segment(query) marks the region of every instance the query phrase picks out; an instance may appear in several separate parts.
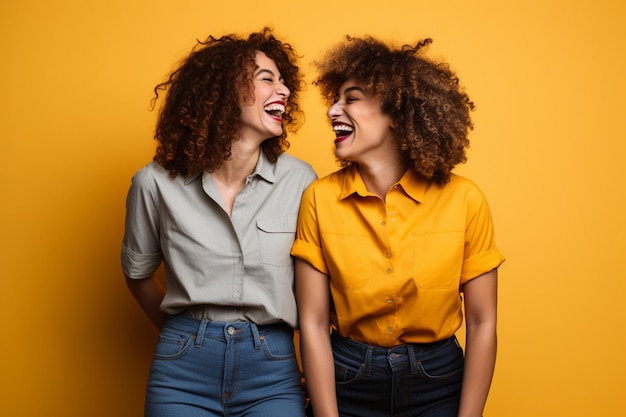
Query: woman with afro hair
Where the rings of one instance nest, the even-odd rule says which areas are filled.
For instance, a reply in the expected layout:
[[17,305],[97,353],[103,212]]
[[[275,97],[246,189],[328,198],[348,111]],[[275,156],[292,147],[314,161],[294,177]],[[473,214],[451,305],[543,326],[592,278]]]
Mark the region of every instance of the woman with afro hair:
[[[306,383],[316,417],[389,417],[393,416],[432,417],[481,417],[495,367],[496,341],[497,268],[505,260],[495,244],[492,221],[487,202],[475,183],[451,172],[466,159],[473,104],[446,63],[425,58],[424,51],[431,39],[397,48],[368,36],[348,39],[331,49],[317,65],[319,75],[315,82],[329,106],[328,113],[334,132],[334,153],[344,168],[309,185],[303,196],[292,254],[296,257],[296,296],[298,304],[302,356]],[[464,353],[455,336],[466,315],[466,349]]]
[[[146,417],[250,416],[304,416],[304,399],[293,340],[298,315],[293,287],[294,267],[290,252],[295,236],[297,213],[302,192],[316,177],[310,165],[284,153],[289,146],[285,130],[298,128],[301,113],[297,97],[303,82],[294,48],[278,40],[268,28],[248,36],[228,35],[200,42],[164,82],[155,87],[155,100],[166,94],[160,110],[155,135],[158,145],[154,160],[134,175],[129,191],[122,251],[122,265],[128,288],[160,332],[150,371],[145,404]],[[165,286],[154,273],[162,263],[165,271]]]

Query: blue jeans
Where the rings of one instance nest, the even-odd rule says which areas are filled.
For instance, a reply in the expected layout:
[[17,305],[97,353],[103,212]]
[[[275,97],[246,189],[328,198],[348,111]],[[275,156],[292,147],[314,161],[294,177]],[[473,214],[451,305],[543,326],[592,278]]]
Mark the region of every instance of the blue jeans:
[[203,417],[224,416],[269,417],[284,416],[304,417],[304,400],[293,342],[293,330],[286,324],[260,326],[247,322],[220,323],[197,319],[184,315],[171,317],[162,328],[153,358],[146,395],[145,417]]
[[333,332],[331,339],[334,357],[337,398],[340,417],[456,417],[458,412],[463,372],[464,358],[463,351],[454,337],[442,341],[426,344],[410,344],[389,348],[375,347],[344,338]]

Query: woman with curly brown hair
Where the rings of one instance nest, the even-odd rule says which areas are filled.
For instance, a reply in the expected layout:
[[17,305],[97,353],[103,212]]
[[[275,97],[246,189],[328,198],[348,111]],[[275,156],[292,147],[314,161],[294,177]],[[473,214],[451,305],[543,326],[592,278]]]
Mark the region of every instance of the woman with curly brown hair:
[[[160,332],[148,380],[145,415],[150,417],[181,416],[304,416],[304,402],[293,342],[293,331],[298,319],[293,286],[294,267],[290,252],[295,236],[297,212],[303,190],[317,177],[309,165],[284,153],[288,146],[285,129],[298,127],[300,112],[297,99],[302,82],[294,49],[276,38],[268,28],[244,38],[234,35],[211,37],[198,45],[165,82],[155,87],[156,101],[163,92],[167,93],[156,127],[157,151],[153,161],[134,175],[127,200],[127,211],[121,261],[129,290]],[[163,287],[154,272],[163,262],[167,284]]]
[[[293,252],[296,259],[296,296],[298,304],[302,355],[307,386],[316,417],[350,416],[355,417],[425,416],[430,417],[481,417],[495,367],[496,331],[497,269],[504,259],[495,244],[491,216],[485,198],[474,183],[451,172],[456,165],[465,162],[473,105],[447,64],[427,59],[423,52],[430,39],[395,49],[371,37],[348,39],[331,50],[317,66],[320,72],[316,82],[329,105],[328,115],[335,133],[335,155],[345,167],[309,186],[303,194]],[[465,356],[454,335],[463,322],[463,307],[466,321],[466,349]]]

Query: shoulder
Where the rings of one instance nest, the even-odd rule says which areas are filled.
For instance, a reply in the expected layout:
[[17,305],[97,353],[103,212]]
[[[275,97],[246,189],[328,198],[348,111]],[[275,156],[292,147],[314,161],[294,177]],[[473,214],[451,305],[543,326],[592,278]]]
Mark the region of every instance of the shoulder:
[[155,161],[152,161],[140,169],[134,174],[133,178],[133,182],[153,182],[159,179],[169,177],[169,173]]
[[286,154],[281,154],[278,158],[274,165],[273,170],[277,180],[281,182],[286,181],[293,183],[302,183],[303,187],[308,185],[318,177],[310,164],[296,157]]
[[483,195],[479,187],[475,182],[468,178],[457,174],[451,174],[450,181],[445,185],[441,188],[444,192],[465,193],[479,195]]
[[285,169],[313,173],[314,171],[310,164],[298,158],[293,156],[286,153],[282,153],[278,158],[276,163],[278,167]]
[[316,200],[326,200],[324,199],[336,200],[341,194],[344,187],[346,177],[348,175],[349,168],[346,167],[317,179],[311,183],[305,192],[307,198],[312,198]]
[[131,183],[131,191],[146,193],[153,193],[158,189],[165,187],[177,186],[176,183],[181,183],[186,180],[180,175],[173,179],[169,174],[169,172],[156,162],[152,161],[140,169],[133,175]]
[[342,185],[346,178],[350,178],[354,175],[353,171],[351,167],[344,167],[325,176],[314,182],[320,187],[335,187],[339,185]]
[[451,177],[450,182],[443,187],[444,191],[442,192],[454,196],[464,202],[465,206],[471,211],[480,210],[481,207],[485,208],[489,206],[486,197],[478,185],[472,180],[462,176],[453,174]]

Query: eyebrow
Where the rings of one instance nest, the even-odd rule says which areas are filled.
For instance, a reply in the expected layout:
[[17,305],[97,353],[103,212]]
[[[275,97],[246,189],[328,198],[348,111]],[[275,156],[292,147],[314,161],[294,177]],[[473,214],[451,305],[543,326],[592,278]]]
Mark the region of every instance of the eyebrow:
[[[260,75],[264,73],[270,74],[272,77],[276,77],[276,75],[272,70],[263,68],[261,69],[259,69],[254,75],[254,77],[258,77]],[[284,82],[284,78],[279,75],[278,76],[279,82],[285,83]]]
[[273,71],[272,71],[268,69],[260,69],[256,72],[255,76],[257,76],[264,73],[267,73],[273,76],[276,76]]
[[365,93],[364,89],[358,86],[353,86],[351,87],[347,87],[344,91],[343,93],[344,95],[349,93],[353,91],[358,91],[364,94],[366,94]]

